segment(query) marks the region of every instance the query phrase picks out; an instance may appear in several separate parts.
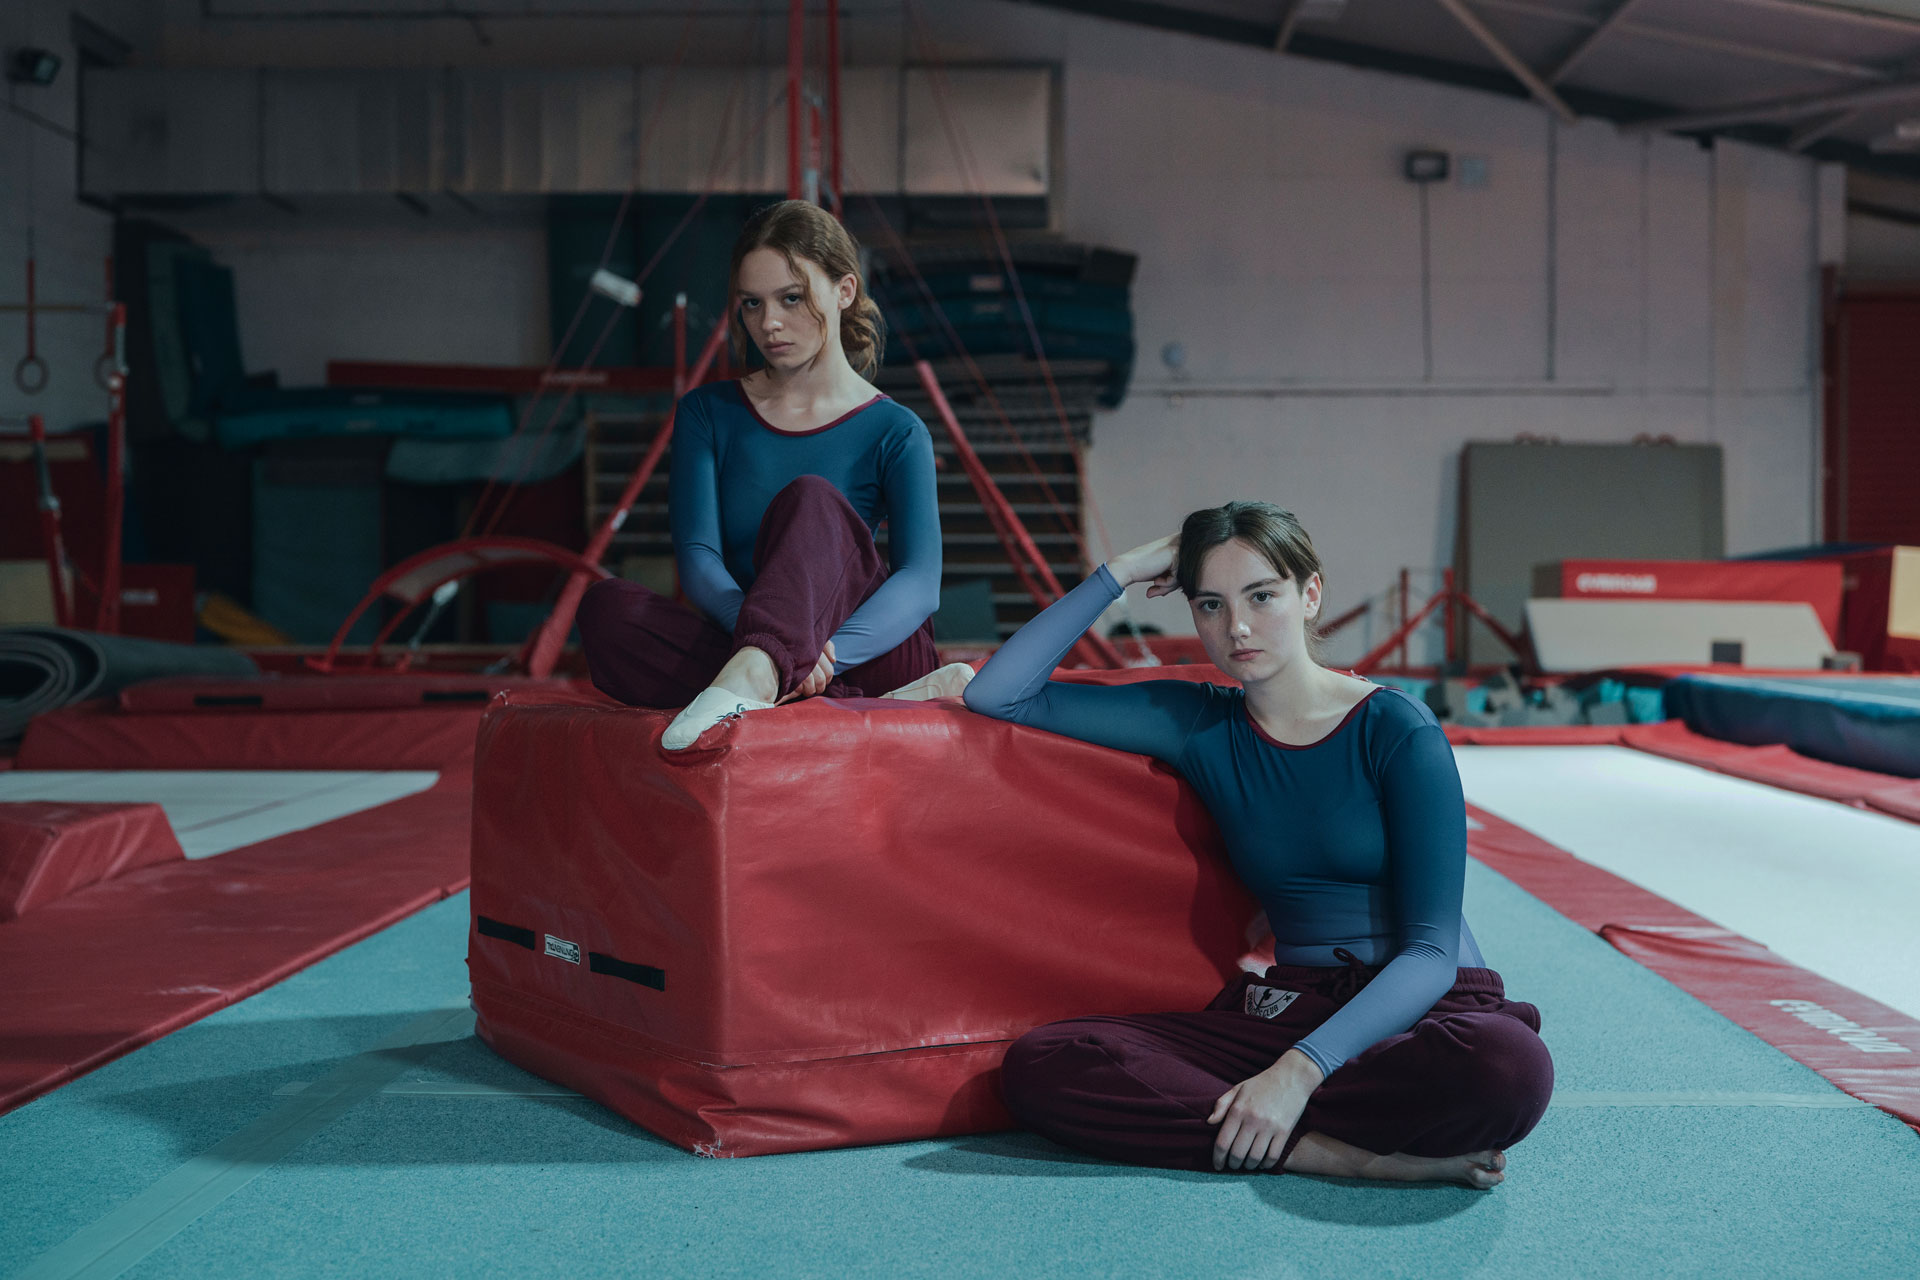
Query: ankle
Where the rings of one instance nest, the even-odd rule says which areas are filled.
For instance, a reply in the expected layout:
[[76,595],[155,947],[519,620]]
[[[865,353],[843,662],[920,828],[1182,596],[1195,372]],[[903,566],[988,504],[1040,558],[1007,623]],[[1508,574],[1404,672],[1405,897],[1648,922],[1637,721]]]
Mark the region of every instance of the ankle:
[[773,702],[779,695],[779,671],[768,654],[756,646],[745,646],[735,652],[715,678],[713,684],[746,697],[763,702]]

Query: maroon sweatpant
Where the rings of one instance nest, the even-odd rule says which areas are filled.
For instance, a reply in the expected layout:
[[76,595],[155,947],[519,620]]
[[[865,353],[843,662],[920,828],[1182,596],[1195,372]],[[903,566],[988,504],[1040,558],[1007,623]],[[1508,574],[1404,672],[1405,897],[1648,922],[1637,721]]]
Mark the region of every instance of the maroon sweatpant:
[[[756,576],[746,595],[731,635],[701,614],[637,583],[603,578],[588,589],[578,606],[577,623],[592,682],[603,692],[628,706],[681,708],[708,686],[734,652],[749,645],[767,652],[779,672],[782,696],[810,674],[827,641],[888,576],[868,528],[838,489],[822,477],[802,475],[777,494],[762,518],[755,549]],[[920,679],[938,666],[930,619],[893,650],[839,673],[824,693],[831,697],[879,696]]]
[[[1264,976],[1244,975],[1225,988],[1203,1012],[1077,1018],[1038,1027],[1015,1042],[1004,1059],[1003,1086],[1009,1107],[1022,1124],[1064,1145],[1114,1161],[1210,1172],[1217,1126],[1206,1121],[1223,1092],[1265,1069],[1341,1007],[1377,969],[1274,966]],[[1529,1133],[1547,1109],[1553,1082],[1552,1060],[1537,1033],[1540,1022],[1535,1006],[1505,1000],[1502,980],[1492,969],[1460,969],[1454,987],[1411,1029],[1375,1044],[1340,1067],[1315,1090],[1286,1144],[1285,1155],[1307,1133],[1316,1132],[1374,1153],[1442,1157],[1510,1146]]]

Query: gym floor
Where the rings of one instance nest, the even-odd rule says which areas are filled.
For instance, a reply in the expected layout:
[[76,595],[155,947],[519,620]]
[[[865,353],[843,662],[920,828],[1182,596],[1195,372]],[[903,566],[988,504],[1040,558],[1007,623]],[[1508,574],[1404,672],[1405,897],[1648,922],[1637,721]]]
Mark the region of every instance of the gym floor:
[[[0,1273],[34,1277],[270,1275],[1026,1276],[1913,1275],[1920,1269],[1920,1143],[1901,1121],[1840,1092],[1478,863],[1470,864],[1467,910],[1489,958],[1516,996],[1539,1004],[1559,1074],[1554,1105],[1493,1192],[1282,1177],[1186,1174],[1103,1165],[1021,1133],[739,1160],[699,1159],[498,1059],[472,1036],[463,961],[469,913],[464,893],[0,1118]],[[1470,798],[1497,810],[1484,778],[1502,747],[1461,751]],[[1824,801],[1784,798],[1838,816],[1854,812]]]

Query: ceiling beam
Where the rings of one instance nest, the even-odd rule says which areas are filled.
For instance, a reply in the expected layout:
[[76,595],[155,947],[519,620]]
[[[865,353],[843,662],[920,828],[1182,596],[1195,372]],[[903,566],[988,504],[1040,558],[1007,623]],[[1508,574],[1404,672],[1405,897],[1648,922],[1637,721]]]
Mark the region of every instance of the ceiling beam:
[[1897,83],[1832,93],[1759,102],[1713,111],[1682,114],[1640,121],[1625,127],[1638,132],[1697,132],[1741,125],[1790,121],[1824,113],[1904,103],[1920,99],[1920,80]]
[[1572,71],[1595,47],[1641,0],[1619,0],[1615,7],[1599,20],[1592,28],[1560,61],[1544,78],[1547,84],[1556,85]]
[[1517,57],[1481,19],[1466,7],[1465,0],[1436,0],[1464,26],[1503,67],[1524,85],[1535,98],[1566,123],[1571,124],[1577,120],[1576,114],[1548,83],[1542,80],[1527,64]]
[[1858,119],[1865,113],[1858,110],[1840,110],[1804,125],[1789,135],[1784,144],[1785,149],[1792,152],[1802,152],[1812,145]]
[[1278,53],[1285,52],[1308,0],[1291,0],[1282,18],[1274,39],[1274,50]]
[[[1619,21],[1610,28],[1616,37],[1633,37],[1700,51],[1774,63],[1858,79],[1885,82],[1895,77],[1883,67],[1822,57],[1797,50],[1749,44],[1724,38],[1676,30],[1635,21]],[[1591,30],[1609,21],[1530,0],[1473,0],[1476,8],[1519,14],[1542,21],[1555,22]],[[1553,82],[1566,71],[1558,69],[1546,78]]]

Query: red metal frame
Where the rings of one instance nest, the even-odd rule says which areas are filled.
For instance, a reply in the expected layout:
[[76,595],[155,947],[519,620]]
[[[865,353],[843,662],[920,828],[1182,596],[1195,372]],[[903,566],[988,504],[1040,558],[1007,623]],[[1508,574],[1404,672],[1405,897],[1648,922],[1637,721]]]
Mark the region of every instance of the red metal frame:
[[[26,304],[0,306],[0,312],[24,312],[28,353],[15,368],[15,381],[26,394],[36,394],[46,386],[47,365],[37,352],[37,319],[41,312],[105,315],[108,342],[94,369],[95,379],[108,396],[102,560],[98,582],[91,580],[68,559],[61,531],[60,507],[46,463],[44,417],[34,414],[27,419],[36,462],[43,546],[53,584],[56,620],[63,626],[79,626],[79,595],[82,587],[96,596],[91,625],[99,632],[118,632],[122,560],[122,535],[124,506],[125,404],[125,306],[112,301],[112,258],[106,258],[108,301],[100,304],[46,304],[37,297],[37,262],[28,256]],[[28,392],[21,376],[29,369],[38,370],[38,379]],[[67,593],[69,576],[74,589]]]
[[[523,666],[531,676],[544,677],[553,671],[571,629],[580,599],[590,581],[589,575],[575,572],[566,583],[552,613],[522,651]],[[631,507],[663,457],[672,434],[675,417],[671,412],[610,513],[581,554],[589,564],[597,567],[617,531],[625,523]],[[700,385],[726,345],[728,322],[724,317],[714,327],[686,380],[689,387]]]
[[[1455,587],[1452,569],[1443,571],[1443,587],[1414,615],[1405,619],[1394,632],[1355,663],[1351,669],[1361,676],[1379,668],[1385,657],[1397,648],[1404,654],[1406,640],[1437,610],[1443,609],[1447,664],[1452,665],[1456,660],[1460,610],[1482,621],[1507,648],[1523,663],[1533,665],[1530,647],[1524,638],[1517,636],[1464,591]],[[1405,670],[1404,655],[1399,668]]]
[[[355,623],[382,598],[396,600],[404,606],[382,627],[362,662],[353,669],[365,670],[377,665],[379,650],[411,610],[444,584],[493,567],[548,562],[588,577],[610,577],[607,571],[572,550],[541,540],[515,537],[491,536],[458,540],[423,551],[384,571],[337,631],[323,657],[308,660],[309,668],[328,675],[341,670],[340,654]],[[395,669],[406,670],[405,658]]]
[[789,0],[787,83],[788,165],[787,197],[794,200],[802,198],[802,94],[805,46],[805,0]]
[[[1022,585],[1043,609],[1064,594],[1062,586],[1020,520],[971,446],[928,360],[915,361],[915,370],[953,444],[963,467],[976,491]],[[1074,649],[1090,666],[1116,668],[1127,665],[1116,647],[1104,637],[1090,631],[1077,642]]]
[[839,20],[839,0],[826,0],[827,78],[826,106],[828,125],[828,141],[830,149],[828,191],[831,209],[837,218],[842,215],[844,201],[840,99],[841,58]]
[[39,492],[38,505],[43,550],[48,566],[56,626],[68,627],[73,625],[72,608],[67,595],[67,559],[61,532],[60,505],[52,486],[46,450],[46,434],[43,416],[35,414],[28,417],[28,429]]

